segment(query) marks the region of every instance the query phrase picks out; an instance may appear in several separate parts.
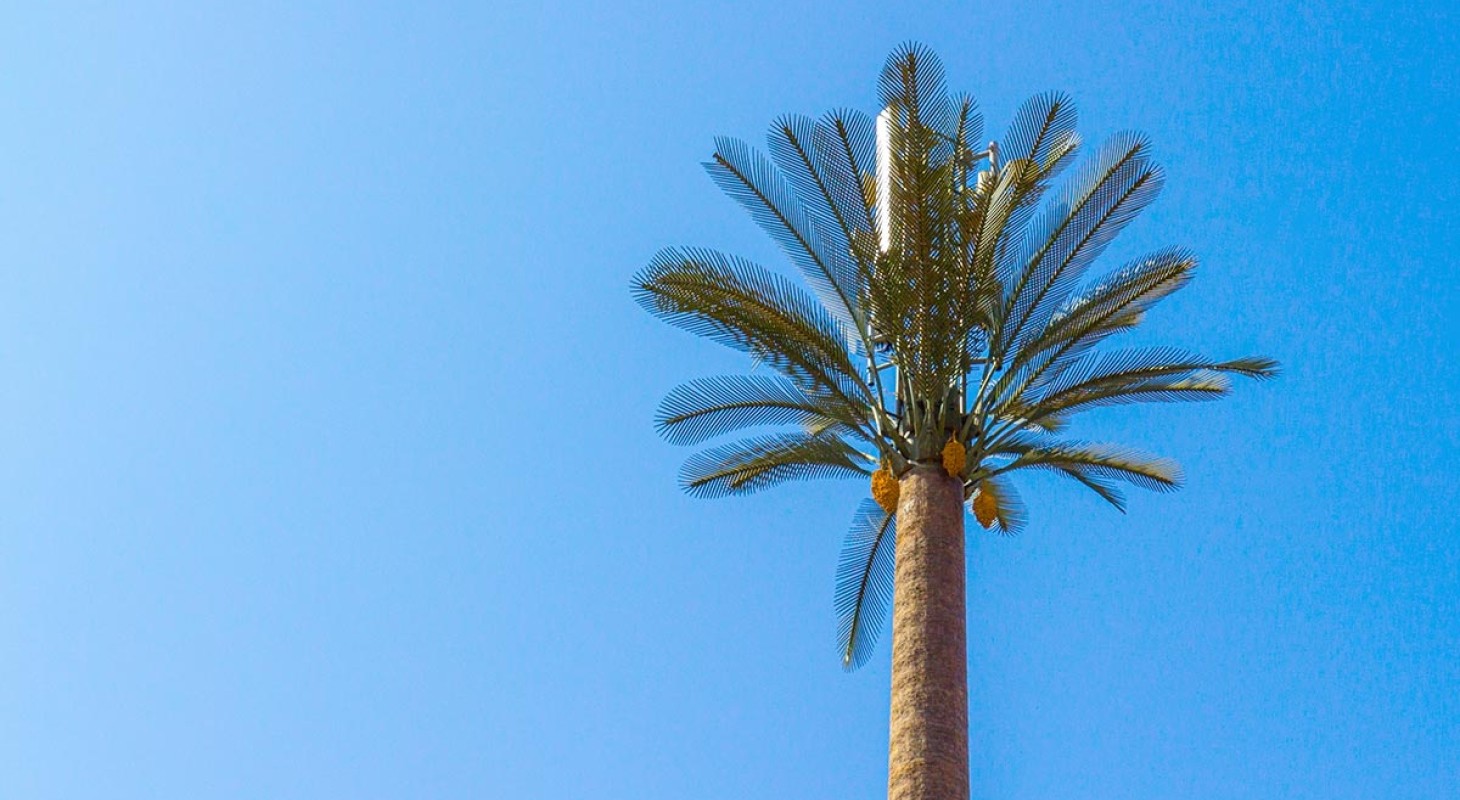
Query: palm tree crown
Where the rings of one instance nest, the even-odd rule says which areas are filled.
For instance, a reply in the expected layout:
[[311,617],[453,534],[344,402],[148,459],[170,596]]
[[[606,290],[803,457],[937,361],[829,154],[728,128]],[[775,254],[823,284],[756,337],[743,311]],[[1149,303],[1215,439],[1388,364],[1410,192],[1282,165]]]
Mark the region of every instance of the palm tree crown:
[[879,80],[881,114],[837,109],[818,120],[786,115],[769,132],[769,156],[737,140],[719,138],[707,169],[717,184],[745,207],[799,268],[810,288],[752,262],[703,248],[666,248],[634,279],[633,294],[648,311],[678,326],[748,353],[777,373],[700,378],[670,392],[656,422],[670,443],[692,445],[757,428],[755,434],[697,452],[682,467],[681,485],[697,497],[744,493],[793,479],[871,475],[875,495],[857,508],[838,569],[836,603],[842,664],[851,670],[867,660],[891,595],[896,478],[916,464],[939,464],[963,482],[965,497],[982,526],[1014,533],[1026,514],[1010,480],[1014,472],[1037,468],[1068,477],[1123,510],[1122,484],[1167,491],[1180,483],[1176,464],[1121,447],[1068,439],[1062,435],[1075,413],[1116,404],[1212,399],[1228,393],[1231,375],[1264,378],[1276,373],[1275,361],[1253,357],[1218,362],[1172,346],[1096,350],[1106,339],[1136,327],[1150,307],[1188,283],[1197,260],[1183,248],[1160,249],[1091,280],[1089,268],[1120,231],[1158,195],[1163,178],[1143,135],[1114,135],[1052,192],[1054,181],[1075,162],[1080,143],[1070,98],[1054,92],[1033,97],[1021,106],[1004,138],[982,146],[982,119],[972,99],[947,92],[937,57],[919,45],[905,45],[891,55]]

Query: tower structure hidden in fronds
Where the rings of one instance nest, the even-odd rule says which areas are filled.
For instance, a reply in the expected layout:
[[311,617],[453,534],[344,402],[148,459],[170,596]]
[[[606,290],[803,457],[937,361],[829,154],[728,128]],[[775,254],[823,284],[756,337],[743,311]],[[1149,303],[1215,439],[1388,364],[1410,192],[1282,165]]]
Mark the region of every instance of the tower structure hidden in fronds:
[[906,45],[891,54],[879,80],[879,114],[837,109],[819,119],[786,115],[771,125],[766,152],[722,137],[705,166],[712,177],[780,245],[805,282],[740,258],[704,248],[668,247],[634,278],[633,295],[644,308],[668,322],[746,353],[773,373],[699,378],[671,391],[660,410],[657,427],[674,444],[711,445],[686,461],[679,480],[688,493],[708,497],[747,493],[793,479],[870,478],[870,498],[857,507],[838,568],[835,594],[841,662],[851,670],[867,660],[890,601],[894,608],[891,798],[967,798],[967,770],[963,574],[964,504],[984,528],[1016,533],[1027,516],[1013,481],[1022,472],[1040,470],[1070,479],[1123,511],[1127,485],[1167,492],[1181,482],[1176,464],[1135,450],[1069,436],[1073,420],[1084,412],[1112,405],[1216,399],[1230,392],[1232,379],[1272,377],[1277,364],[1263,357],[1215,359],[1178,347],[1119,346],[1120,337],[1142,323],[1154,306],[1190,281],[1196,256],[1179,246],[1155,250],[1110,270],[1095,267],[1106,247],[1158,194],[1165,178],[1144,135],[1121,132],[1083,157],[1074,108],[1066,95],[1046,92],[1023,103],[1003,136],[983,144],[983,119],[973,98],[948,92],[939,60],[921,45]]

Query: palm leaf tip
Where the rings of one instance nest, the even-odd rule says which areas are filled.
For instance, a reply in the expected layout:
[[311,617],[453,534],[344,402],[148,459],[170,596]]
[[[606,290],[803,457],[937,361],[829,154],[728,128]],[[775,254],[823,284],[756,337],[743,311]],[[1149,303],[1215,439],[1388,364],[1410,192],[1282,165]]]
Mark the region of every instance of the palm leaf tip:
[[853,671],[864,665],[871,656],[892,599],[895,562],[895,516],[882,510],[874,501],[864,500],[858,507],[847,535],[837,569],[834,602],[838,623],[838,646],[843,669]]
[[1170,492],[1180,487],[1183,477],[1179,465],[1173,460],[1152,456],[1122,447],[1082,443],[1058,443],[1030,447],[1006,466],[999,468],[997,474],[1006,474],[1021,469],[1035,468],[1050,470],[1081,483],[1121,511],[1125,512],[1125,501],[1118,485],[1127,484],[1158,492]]
[[1253,356],[1225,362],[1220,365],[1222,371],[1240,375],[1259,380],[1266,380],[1278,377],[1281,373],[1281,366],[1279,362],[1272,358]]
[[1010,161],[1028,160],[1041,167],[1051,163],[1050,154],[1060,152],[1075,135],[1075,127],[1078,117],[1071,98],[1063,92],[1046,92],[1027,99],[1017,111],[1015,118],[1000,145],[1000,158]]
[[915,123],[914,127],[948,136],[953,135],[957,125],[958,113],[945,82],[942,62],[932,50],[917,42],[906,42],[894,51],[885,62],[878,84],[880,102],[883,108],[896,108],[904,124]]
[[1080,452],[1080,448],[1074,448],[1076,460],[1096,474],[1117,479],[1138,487],[1157,492],[1170,492],[1180,488],[1184,480],[1184,475],[1178,462],[1172,459],[1154,456],[1121,448],[1104,448],[1092,447]]
[[[789,135],[783,128],[772,127],[771,144],[774,152],[780,154],[780,165],[743,141],[727,137],[716,137],[712,160],[703,164],[711,178],[723,191],[747,210],[755,222],[776,241],[799,268],[821,302],[843,327],[851,327],[855,312],[855,267],[851,264],[837,231],[822,206],[811,202],[817,196],[801,197],[795,185],[801,171],[810,170],[810,181],[821,189],[821,182],[812,157],[796,132],[795,118],[788,118]],[[800,136],[813,137],[814,124],[808,121]],[[785,149],[795,150],[799,158],[786,154]]]

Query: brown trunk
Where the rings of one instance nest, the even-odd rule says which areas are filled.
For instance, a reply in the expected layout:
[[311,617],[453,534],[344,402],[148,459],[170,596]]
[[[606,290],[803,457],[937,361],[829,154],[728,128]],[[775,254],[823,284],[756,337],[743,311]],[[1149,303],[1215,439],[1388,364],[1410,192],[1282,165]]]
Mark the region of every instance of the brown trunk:
[[888,800],[966,800],[969,796],[965,603],[964,521],[962,484],[938,467],[918,466],[903,477],[897,511],[895,595],[894,600],[889,772]]

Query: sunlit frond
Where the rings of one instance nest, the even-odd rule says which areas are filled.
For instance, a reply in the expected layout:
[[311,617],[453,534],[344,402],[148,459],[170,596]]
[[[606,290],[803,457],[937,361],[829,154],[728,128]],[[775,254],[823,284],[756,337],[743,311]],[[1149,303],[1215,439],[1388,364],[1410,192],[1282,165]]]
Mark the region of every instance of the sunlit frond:
[[[860,287],[862,277],[870,272],[873,254],[856,246],[857,240],[870,230],[851,169],[843,169],[839,159],[845,156],[846,141],[824,141],[818,135],[819,125],[807,117],[788,115],[777,120],[768,136],[772,158],[791,183],[826,247],[825,256],[812,261],[817,277],[835,291],[835,301],[846,308],[854,321],[860,324]],[[854,350],[863,347],[860,339],[852,338]],[[833,148],[830,154],[818,153],[820,146]],[[849,199],[858,200],[853,206]]]
[[1159,252],[1133,264],[1067,300],[1062,309],[1049,319],[1040,333],[1009,354],[1003,373],[990,389],[990,396],[997,399],[994,406],[1020,402],[1026,391],[1053,380],[1104,340],[1137,324],[1149,307],[1185,284],[1195,264],[1194,259],[1182,249]]
[[[712,159],[703,165],[717,185],[746,208],[757,223],[776,241],[799,268],[823,305],[837,320],[846,335],[855,330],[858,269],[844,246],[835,239],[838,228],[829,227],[824,231],[782,173],[765,155],[739,140],[718,136]],[[829,243],[823,239],[827,232],[834,237]],[[777,142],[773,128],[772,144]],[[847,341],[855,347],[856,338]]]
[[1009,292],[995,338],[994,352],[1001,354],[1024,343],[1043,328],[1043,322],[1058,309],[1087,268],[1124,227],[1157,196],[1163,181],[1161,169],[1149,161],[1147,139],[1137,134],[1124,134],[1111,138],[1096,157],[1079,170],[1060,197],[1053,201],[1040,219],[1033,223],[1023,246],[1002,270]]
[[827,395],[811,396],[786,379],[769,375],[732,375],[697,379],[676,387],[662,402],[655,422],[660,431],[671,444],[690,445],[750,427],[795,425],[818,431],[828,430],[832,424],[840,423],[844,432],[863,432],[869,429],[866,420],[859,416],[864,410]]
[[906,113],[909,123],[951,136],[955,123],[956,109],[947,90],[941,60],[928,48],[918,43],[912,42],[900,46],[888,57],[879,80],[879,94],[883,107],[898,107]]
[[661,251],[635,280],[634,294],[639,303],[652,313],[677,326],[748,353],[785,374],[807,391],[831,393],[849,403],[867,401],[866,390],[846,349],[842,330],[824,308],[791,281],[749,262],[709,250],[672,248]]
[[1030,449],[1007,464],[993,471],[994,475],[1006,474],[1023,469],[1035,468],[1051,470],[1076,479],[1093,489],[1123,510],[1123,502],[1114,490],[1117,484],[1124,483],[1159,492],[1170,491],[1180,486],[1181,472],[1175,462],[1141,453],[1124,447],[1072,442],[1063,442]]
[[1089,356],[1063,369],[1056,378],[1042,387],[1038,397],[1009,411],[1036,423],[1048,417],[1066,417],[1072,413],[1102,406],[1136,403],[1195,401],[1217,399],[1229,393],[1232,386],[1227,374],[1265,380],[1275,374],[1276,364],[1268,358],[1249,358],[1218,362],[1174,348],[1144,348]]
[[716,497],[734,494],[744,494],[790,480],[861,477],[870,475],[868,459],[838,436],[787,433],[753,438],[707,449],[690,457],[681,468],[680,483],[687,492],[698,497]]
[[1000,144],[999,157],[1005,161],[1029,161],[1043,180],[1054,177],[1068,162],[1073,155],[1073,144],[1079,141],[1075,129],[1077,113],[1070,97],[1062,92],[1046,92],[1029,98],[1021,105]]
[[1003,139],[999,142],[994,162],[998,172],[989,194],[988,211],[972,240],[977,242],[980,270],[991,275],[999,259],[1018,249],[1028,220],[1053,179],[1075,158],[1081,140],[1074,128],[1078,116],[1070,99],[1062,93],[1044,93],[1031,98],[1022,104]]
[[[842,109],[827,113],[817,123],[814,134],[815,152],[818,170],[840,218],[847,226],[849,241],[860,264],[868,262],[874,254],[870,249],[857,249],[859,240],[867,241],[875,228],[875,213],[864,187],[864,180],[875,171],[873,146],[874,135],[872,119],[861,111]],[[862,274],[864,282],[870,274]]]

